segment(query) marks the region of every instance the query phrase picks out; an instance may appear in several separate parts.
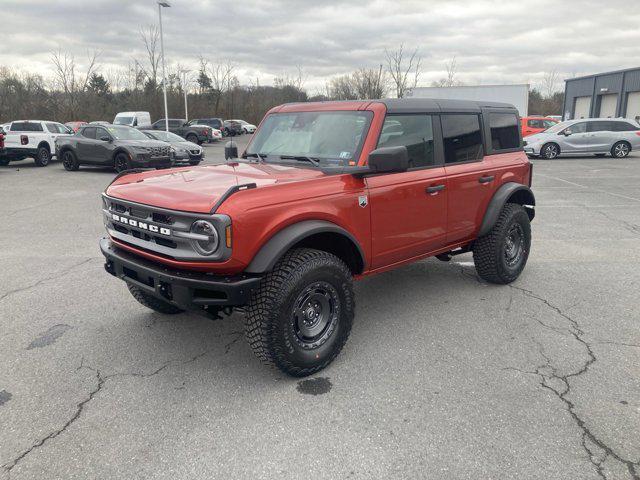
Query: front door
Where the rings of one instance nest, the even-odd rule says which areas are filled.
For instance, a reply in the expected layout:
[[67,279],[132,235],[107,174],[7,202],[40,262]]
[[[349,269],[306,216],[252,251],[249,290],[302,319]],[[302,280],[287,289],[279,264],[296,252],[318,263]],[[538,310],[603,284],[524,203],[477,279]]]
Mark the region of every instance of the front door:
[[78,152],[78,160],[83,163],[95,163],[95,156],[96,134],[96,127],[85,127],[82,131],[82,136],[83,138],[78,141],[77,154]]
[[561,142],[560,147],[561,153],[585,153],[589,151],[591,147],[591,138],[589,133],[587,133],[587,122],[578,122],[578,123],[571,125],[559,134],[565,136],[560,138]]
[[372,269],[384,267],[432,252],[445,245],[446,239],[447,205],[447,184],[444,168],[437,159],[434,141],[434,123],[438,117],[423,114],[387,115],[377,147],[406,146],[410,156],[410,168],[406,172],[377,175],[366,178],[368,189],[371,212],[372,249]]

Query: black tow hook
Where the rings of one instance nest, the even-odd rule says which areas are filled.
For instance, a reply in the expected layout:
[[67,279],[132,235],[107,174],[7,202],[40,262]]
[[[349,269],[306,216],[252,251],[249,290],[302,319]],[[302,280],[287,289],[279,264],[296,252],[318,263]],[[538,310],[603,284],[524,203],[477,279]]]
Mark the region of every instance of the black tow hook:
[[107,260],[109,261],[105,262],[104,267],[107,273],[108,273],[115,276],[115,270],[113,262],[111,260]]

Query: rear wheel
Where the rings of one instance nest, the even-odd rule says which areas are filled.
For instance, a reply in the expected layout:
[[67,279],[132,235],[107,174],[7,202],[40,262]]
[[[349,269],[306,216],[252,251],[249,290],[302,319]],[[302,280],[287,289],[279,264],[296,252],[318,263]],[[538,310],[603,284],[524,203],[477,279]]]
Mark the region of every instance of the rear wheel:
[[623,158],[628,156],[631,150],[630,144],[624,141],[620,141],[615,143],[612,147],[611,152],[612,156],[619,158]]
[[197,136],[193,134],[190,134],[186,136],[186,140],[192,143],[198,144],[198,138]]
[[115,156],[114,162],[114,169],[119,173],[126,170],[131,169],[131,163],[129,157],[124,153],[120,153]]
[[300,377],[310,375],[324,368],[335,359],[348,339],[353,321],[355,307],[351,273],[344,262],[328,252],[305,248],[289,251],[262,280],[258,288],[254,291],[246,313],[245,327],[247,339],[257,357],[267,364],[274,365],[287,374]]
[[62,163],[65,170],[70,171],[78,171],[79,167],[78,161],[75,154],[70,150],[66,150],[62,155]]
[[146,307],[162,314],[176,314],[184,311],[167,302],[165,302],[145,292],[139,288],[131,284],[127,283],[127,287],[134,298],[140,303]]
[[48,148],[44,146],[38,148],[35,159],[35,164],[40,167],[43,167],[48,165],[51,159],[51,154]]
[[531,245],[531,231],[529,218],[522,205],[507,203],[503,208],[496,223],[488,234],[476,240],[473,249],[473,256],[476,269],[481,278],[489,282],[499,284],[507,284],[516,280],[526,265]]
[[558,157],[560,150],[558,146],[554,143],[547,143],[541,148],[540,153],[540,157],[547,159],[554,159]]

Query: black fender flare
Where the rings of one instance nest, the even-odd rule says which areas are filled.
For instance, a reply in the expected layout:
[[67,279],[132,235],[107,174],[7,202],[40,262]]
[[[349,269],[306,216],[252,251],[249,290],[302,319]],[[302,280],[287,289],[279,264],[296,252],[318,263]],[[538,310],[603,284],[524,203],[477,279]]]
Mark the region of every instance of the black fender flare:
[[478,234],[478,238],[488,234],[495,224],[502,209],[509,200],[515,196],[518,201],[514,202],[524,205],[530,220],[533,220],[535,213],[535,198],[533,193],[528,186],[514,182],[508,182],[500,187],[493,196],[488,205]]
[[259,250],[245,270],[246,273],[252,273],[256,274],[263,273],[272,270],[278,260],[289,250],[296,244],[308,237],[320,233],[335,233],[344,236],[356,246],[362,261],[362,265],[366,265],[366,258],[360,245],[353,235],[341,227],[333,223],[322,220],[306,220],[288,226],[284,228],[271,237]]

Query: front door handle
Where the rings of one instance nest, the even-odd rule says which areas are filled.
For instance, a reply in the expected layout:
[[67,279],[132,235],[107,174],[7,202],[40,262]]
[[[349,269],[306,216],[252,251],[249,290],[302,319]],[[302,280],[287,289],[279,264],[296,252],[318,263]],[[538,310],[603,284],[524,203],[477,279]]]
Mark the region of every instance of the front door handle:
[[492,182],[494,180],[494,176],[483,176],[478,179],[479,183],[484,184]]
[[429,194],[435,194],[440,191],[445,189],[445,185],[444,184],[440,184],[440,185],[431,186],[426,188],[426,192]]

